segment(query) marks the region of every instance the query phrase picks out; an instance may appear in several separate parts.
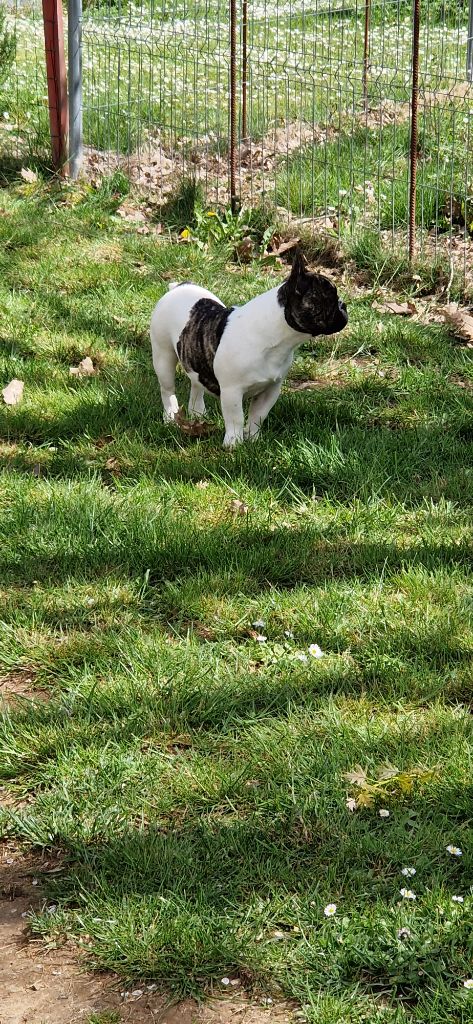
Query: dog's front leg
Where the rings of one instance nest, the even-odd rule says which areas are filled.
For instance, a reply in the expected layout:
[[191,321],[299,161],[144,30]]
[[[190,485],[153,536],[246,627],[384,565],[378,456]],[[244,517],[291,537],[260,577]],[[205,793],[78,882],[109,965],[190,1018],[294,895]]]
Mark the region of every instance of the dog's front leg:
[[221,390],[221,407],[225,425],[225,434],[223,445],[226,448],[231,448],[243,441],[244,431],[243,396],[242,390],[235,388],[226,388]]
[[249,439],[254,438],[258,435],[261,426],[280,395],[282,383],[280,380],[269,386],[252,400],[249,411],[248,419],[244,431],[244,436]]

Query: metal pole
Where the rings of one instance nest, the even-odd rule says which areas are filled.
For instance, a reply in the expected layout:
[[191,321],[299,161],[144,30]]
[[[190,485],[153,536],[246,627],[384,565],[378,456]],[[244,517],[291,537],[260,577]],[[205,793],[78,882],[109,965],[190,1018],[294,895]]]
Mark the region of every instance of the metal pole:
[[412,263],[415,254],[416,238],[416,194],[417,172],[418,130],[419,67],[420,10],[420,0],[414,0],[413,48],[412,53],[412,83],[411,116],[410,165],[410,190],[409,213],[409,259]]
[[69,87],[69,164],[70,174],[73,179],[77,178],[81,168],[83,147],[82,122],[82,0],[68,0],[68,65]]
[[236,194],[236,20],[236,0],[230,0],[230,199],[232,212],[235,213],[237,205]]
[[241,127],[242,140],[246,140],[248,136],[247,125],[247,83],[248,61],[247,43],[248,29],[248,0],[243,0],[242,5],[242,104]]
[[51,137],[52,161],[54,168],[62,173],[67,173],[67,143],[68,123],[67,80],[64,47],[63,20],[62,4],[60,0],[42,0],[46,63],[50,130]]
[[369,40],[370,24],[371,0],[366,0],[365,5],[364,41],[363,83],[363,92],[365,111],[368,111],[368,81],[369,59]]
[[470,0],[469,5],[469,24],[468,31],[467,54],[467,78],[471,83],[473,80],[473,0]]

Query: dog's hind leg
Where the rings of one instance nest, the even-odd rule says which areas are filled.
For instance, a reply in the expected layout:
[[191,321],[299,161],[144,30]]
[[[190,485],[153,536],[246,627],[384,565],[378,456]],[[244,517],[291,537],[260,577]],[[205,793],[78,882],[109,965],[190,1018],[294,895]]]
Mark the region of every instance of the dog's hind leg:
[[249,439],[254,438],[258,435],[260,428],[280,394],[282,383],[279,381],[269,386],[252,400],[249,411],[247,423],[245,427],[244,434],[245,438]]
[[191,381],[191,389],[189,399],[188,407],[189,417],[205,415],[205,390],[199,380],[197,373],[193,372],[188,374]]
[[153,365],[159,381],[164,412],[163,416],[164,422],[172,422],[175,418],[178,411],[178,403],[175,393],[175,372],[178,359],[171,342],[166,332],[160,330],[158,326],[152,324],[151,335]]

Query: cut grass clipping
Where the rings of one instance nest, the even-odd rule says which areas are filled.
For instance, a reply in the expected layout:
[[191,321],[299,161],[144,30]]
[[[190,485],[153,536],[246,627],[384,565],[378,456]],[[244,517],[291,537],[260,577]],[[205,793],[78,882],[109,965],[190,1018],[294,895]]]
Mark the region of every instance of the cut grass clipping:
[[[472,1021],[473,884],[471,684],[473,659],[471,353],[440,324],[424,325],[373,310],[373,293],[351,300],[348,332],[302,349],[259,442],[225,454],[218,405],[211,405],[212,434],[199,440],[163,424],[147,333],[150,312],[171,278],[197,280],[229,302],[241,302],[280,281],[282,271],[257,262],[227,271],[223,248],[180,245],[141,234],[114,214],[106,184],[100,191],[38,188],[29,199],[23,183],[0,194],[0,314],[2,387],[14,378],[25,382],[21,402],[0,406],[2,475],[0,528],[2,713],[0,771],[11,805],[2,812],[3,834],[28,845],[60,849],[63,870],[41,879],[46,903],[31,925],[50,942],[79,941],[88,962],[130,980],[149,979],[175,994],[225,990],[224,977],[276,999],[281,992],[299,1001],[310,1023],[444,1024]],[[69,374],[89,356],[91,375]],[[179,377],[181,404],[188,389]],[[315,389],[290,390],[310,381]]]

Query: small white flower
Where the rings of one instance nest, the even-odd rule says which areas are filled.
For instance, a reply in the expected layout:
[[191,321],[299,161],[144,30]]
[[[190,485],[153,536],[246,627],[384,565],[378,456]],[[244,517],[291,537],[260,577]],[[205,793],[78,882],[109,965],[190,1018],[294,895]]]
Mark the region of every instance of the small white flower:
[[402,940],[410,937],[411,933],[409,928],[404,927],[400,929],[399,929],[397,933],[397,937]]
[[405,867],[401,869],[401,874],[406,877],[412,877],[416,875],[416,869],[412,867]]
[[329,903],[324,909],[324,915],[327,917],[331,917],[335,915],[337,910],[337,905],[333,903]]
[[388,809],[384,808],[380,808],[378,813],[381,818],[387,818],[390,816],[390,812]]
[[290,630],[286,630],[284,633],[284,635],[287,639],[292,640],[294,639],[294,633]]
[[230,980],[228,977],[224,977],[221,979],[221,983],[226,986],[230,985]]
[[47,912],[50,914],[55,914],[57,910],[57,905],[52,904],[47,908]]
[[453,895],[451,900],[457,903],[462,903],[464,902],[464,898],[463,896]]
[[309,645],[309,653],[312,657],[317,658],[322,658],[324,655],[324,653],[318,645],[316,643]]
[[308,661],[308,657],[306,654],[302,653],[297,653],[295,656],[297,660],[302,661],[300,662],[307,663]]
[[400,891],[401,896],[406,899],[412,900],[416,900],[416,896],[413,891],[405,888],[402,888]]
[[264,643],[267,641],[267,637],[261,634],[258,634],[255,638],[256,642],[260,643]]
[[40,883],[38,883],[38,879],[34,878],[32,881],[32,886],[36,886]]
[[447,852],[453,856],[458,857],[462,856],[462,850],[458,847],[454,845],[450,844],[446,847]]
[[261,619],[256,619],[252,624],[255,629],[263,629],[266,625],[265,621]]
[[468,979],[463,982],[463,985],[465,988],[470,990],[473,989],[473,979]]
[[3,114],[3,119],[7,121],[10,119],[10,116],[8,111],[4,111]]

